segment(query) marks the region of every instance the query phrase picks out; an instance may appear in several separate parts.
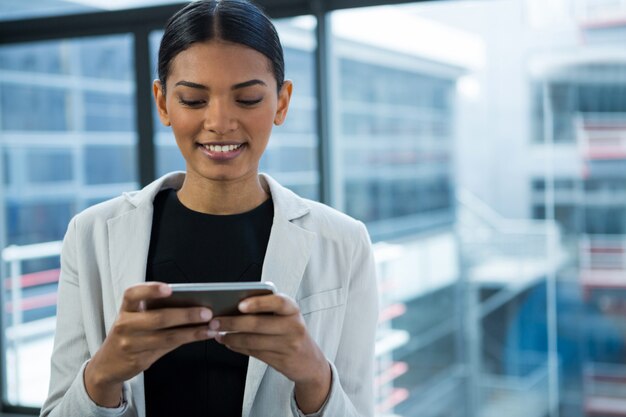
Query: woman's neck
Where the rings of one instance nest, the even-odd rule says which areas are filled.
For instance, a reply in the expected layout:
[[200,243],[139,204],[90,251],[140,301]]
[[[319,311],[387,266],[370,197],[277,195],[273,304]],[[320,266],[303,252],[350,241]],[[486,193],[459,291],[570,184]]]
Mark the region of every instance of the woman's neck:
[[265,190],[257,174],[252,177],[233,181],[210,180],[188,173],[177,195],[180,202],[189,209],[203,213],[221,215],[244,213],[257,207],[269,198],[269,191]]

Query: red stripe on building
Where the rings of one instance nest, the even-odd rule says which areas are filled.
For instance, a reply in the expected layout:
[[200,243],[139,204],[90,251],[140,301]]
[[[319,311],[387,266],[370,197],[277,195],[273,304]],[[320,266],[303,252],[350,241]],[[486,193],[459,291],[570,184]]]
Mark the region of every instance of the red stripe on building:
[[[57,302],[57,292],[50,293],[36,296],[21,300],[20,306],[22,311],[27,311],[47,307],[55,306]],[[6,312],[9,314],[13,312],[13,302],[7,302],[6,307]]]
[[[22,275],[20,280],[21,284],[21,288],[33,287],[34,286],[58,282],[59,277],[60,273],[60,269],[49,270],[41,271],[34,273]],[[11,288],[11,284],[12,282],[10,278],[5,279],[5,288],[9,291]]]

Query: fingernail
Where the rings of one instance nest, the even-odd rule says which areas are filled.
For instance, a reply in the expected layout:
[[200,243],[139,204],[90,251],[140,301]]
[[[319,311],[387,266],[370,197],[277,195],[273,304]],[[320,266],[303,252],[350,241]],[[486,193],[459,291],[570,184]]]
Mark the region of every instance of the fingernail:
[[238,307],[241,312],[245,312],[248,308],[249,306],[249,302],[245,301],[243,301],[239,303]]
[[220,326],[220,324],[219,320],[212,320],[209,324],[209,328],[213,330],[218,330]]
[[201,319],[207,321],[211,319],[211,311],[208,309],[202,309],[200,313],[200,315]]
[[161,285],[159,289],[159,290],[163,295],[167,295],[171,292],[171,288],[167,285]]
[[206,333],[209,338],[215,338],[218,334],[219,333],[213,330],[207,330],[207,332]]

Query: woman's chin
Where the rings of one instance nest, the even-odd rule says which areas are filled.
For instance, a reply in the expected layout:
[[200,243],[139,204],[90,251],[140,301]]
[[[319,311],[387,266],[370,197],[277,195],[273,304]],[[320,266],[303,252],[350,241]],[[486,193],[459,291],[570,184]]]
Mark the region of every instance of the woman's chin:
[[241,170],[229,169],[235,167],[214,167],[218,169],[203,169],[197,170],[191,169],[187,169],[187,175],[193,175],[194,177],[198,177],[208,181],[215,182],[230,183],[244,181],[248,179],[257,178],[258,170],[242,172]]

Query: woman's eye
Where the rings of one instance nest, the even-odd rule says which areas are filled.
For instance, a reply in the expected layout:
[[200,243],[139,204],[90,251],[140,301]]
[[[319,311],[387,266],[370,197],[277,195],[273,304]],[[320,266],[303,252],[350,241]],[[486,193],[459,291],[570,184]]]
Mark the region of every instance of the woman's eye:
[[259,98],[259,99],[250,100],[246,100],[240,99],[242,100],[237,100],[238,103],[245,106],[252,106],[259,103],[263,100],[263,98]]
[[182,98],[179,98],[179,103],[180,103],[185,106],[190,107],[198,107],[204,104],[204,100],[186,100]]

